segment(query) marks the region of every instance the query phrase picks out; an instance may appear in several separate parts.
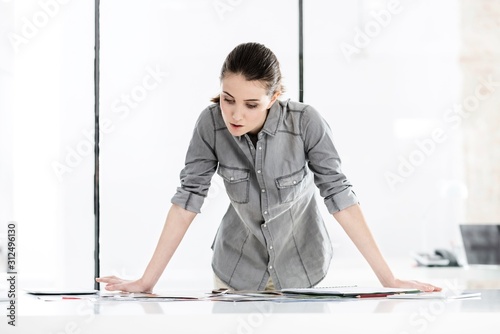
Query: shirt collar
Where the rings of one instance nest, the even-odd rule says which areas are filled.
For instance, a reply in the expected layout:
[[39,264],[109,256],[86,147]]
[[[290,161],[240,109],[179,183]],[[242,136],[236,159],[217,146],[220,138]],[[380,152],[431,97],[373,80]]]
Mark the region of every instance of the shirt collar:
[[[260,132],[264,132],[272,136],[275,136],[278,130],[279,125],[281,120],[283,116],[283,112],[284,106],[288,104],[289,99],[283,102],[278,100],[275,101],[268,112],[266,120]],[[238,140],[242,140],[244,136],[237,136]]]
[[281,101],[277,100],[276,100],[271,107],[269,111],[265,122],[263,127],[261,131],[273,136],[276,134],[283,114],[282,109],[283,111],[283,108],[281,104]]

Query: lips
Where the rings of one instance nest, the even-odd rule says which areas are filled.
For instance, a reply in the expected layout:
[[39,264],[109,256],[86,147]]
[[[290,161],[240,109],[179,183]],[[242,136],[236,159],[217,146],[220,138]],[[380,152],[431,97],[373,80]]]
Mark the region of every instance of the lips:
[[231,123],[230,123],[232,127],[239,128],[243,127],[243,125],[239,125]]

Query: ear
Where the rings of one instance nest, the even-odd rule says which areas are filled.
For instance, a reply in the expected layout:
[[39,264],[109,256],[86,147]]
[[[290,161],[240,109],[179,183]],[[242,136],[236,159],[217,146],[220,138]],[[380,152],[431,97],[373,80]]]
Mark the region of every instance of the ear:
[[278,91],[274,93],[268,106],[267,109],[270,109],[274,103],[281,94],[282,93]]

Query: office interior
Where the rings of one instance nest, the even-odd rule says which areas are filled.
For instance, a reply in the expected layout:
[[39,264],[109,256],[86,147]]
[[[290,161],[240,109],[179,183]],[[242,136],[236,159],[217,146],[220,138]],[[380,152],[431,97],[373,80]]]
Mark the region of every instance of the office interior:
[[[141,276],[154,250],[175,190],[196,119],[220,89],[219,74],[224,58],[238,43],[259,41],[273,50],[279,59],[286,89],[281,99],[300,100],[315,107],[330,124],[344,172],[351,181],[379,247],[396,275],[453,288],[489,290],[491,298],[484,314],[499,310],[500,267],[493,265],[468,265],[460,225],[500,225],[500,82],[500,2],[461,0],[359,0],[355,1],[299,0],[195,0],[97,1],[28,0],[0,2],[0,226],[1,272],[7,272],[7,223],[16,221],[19,271],[18,289],[93,289],[95,274],[96,193],[95,126],[96,103],[99,110],[99,274],[133,279]],[[229,201],[222,180],[216,174],[201,213],[195,220],[156,287],[160,291],[212,290],[211,245]],[[377,286],[378,280],[336,221],[322,208],[335,255],[322,286],[344,285]],[[459,267],[419,267],[415,254],[434,255],[435,249],[449,251],[459,263]],[[138,313],[177,313],[187,317],[191,306],[149,305]],[[305,314],[307,310],[280,307],[275,319],[286,321],[292,313]],[[207,306],[206,316],[215,310],[228,316],[235,309],[225,306]],[[378,323],[371,304],[359,313]],[[422,332],[405,322],[393,332]],[[341,306],[324,304],[317,313],[337,312]],[[96,82],[95,41],[99,40],[99,74]],[[266,332],[269,327],[252,327],[253,332]],[[45,320],[35,305],[32,313]],[[204,317],[205,306],[194,313]],[[99,320],[112,324],[112,318]],[[349,316],[356,317],[355,306]]]

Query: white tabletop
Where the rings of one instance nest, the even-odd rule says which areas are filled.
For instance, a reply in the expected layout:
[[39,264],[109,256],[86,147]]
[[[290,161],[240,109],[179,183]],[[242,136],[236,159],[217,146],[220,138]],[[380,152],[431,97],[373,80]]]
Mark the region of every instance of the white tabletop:
[[[500,326],[500,290],[474,290],[481,292],[481,297],[474,299],[448,300],[435,299],[429,300],[398,300],[383,298],[357,299],[348,299],[330,302],[292,302],[288,303],[268,302],[224,302],[202,301],[151,302],[91,300],[71,300],[43,301],[32,295],[21,294],[17,302],[17,316],[15,329],[7,324],[8,318],[4,317],[0,325],[1,333],[135,333],[275,333],[334,332],[341,329],[341,333],[361,332],[372,333],[497,333]],[[1,302],[2,309],[6,309],[9,303]]]
[[[290,333],[387,333],[401,334],[434,333],[499,333],[500,323],[500,270],[496,268],[423,268],[408,266],[406,261],[403,265],[394,264],[398,276],[431,282],[447,289],[462,289],[481,292],[481,298],[452,300],[431,299],[425,300],[399,300],[383,298],[351,299],[328,302],[238,302],[184,301],[166,302],[110,301],[99,298],[92,299],[45,301],[22,292],[18,294],[19,298],[16,302],[16,327],[9,326],[7,316],[0,317],[0,333],[84,334],[89,333],[215,333],[219,334]],[[325,286],[355,282],[359,286],[374,286],[377,282],[369,268],[358,263],[335,263],[331,269],[331,274],[321,285]],[[8,302],[0,302],[3,314],[7,315]]]

